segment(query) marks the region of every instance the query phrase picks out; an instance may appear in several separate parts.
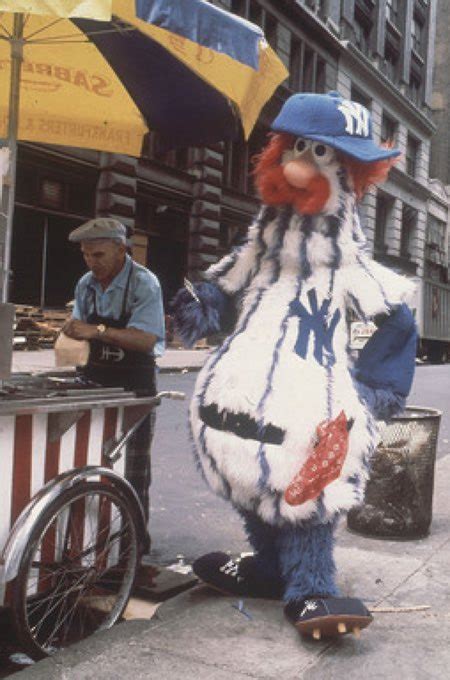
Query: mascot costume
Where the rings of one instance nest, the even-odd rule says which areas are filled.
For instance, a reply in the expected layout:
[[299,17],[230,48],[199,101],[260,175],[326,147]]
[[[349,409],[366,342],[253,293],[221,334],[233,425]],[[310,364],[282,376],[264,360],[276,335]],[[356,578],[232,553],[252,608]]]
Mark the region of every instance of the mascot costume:
[[[212,352],[198,377],[189,415],[198,464],[211,488],[230,501],[242,517],[254,554],[235,561],[221,551],[197,558],[193,569],[202,581],[229,594],[285,599],[285,614],[301,633],[316,637],[352,632],[356,634],[371,622],[372,616],[360,600],[339,595],[333,552],[335,526],[340,515],[363,501],[371,456],[378,442],[378,423],[401,411],[412,382],[416,347],[415,322],[406,302],[414,292],[412,282],[373,261],[367,254],[356,203],[368,188],[383,181],[400,152],[390,147],[381,148],[373,142],[369,110],[332,92],[326,95],[298,94],[288,98],[272,126],[274,133],[256,163],[255,178],[263,203],[258,217],[249,229],[247,239],[205,273],[206,281],[180,289],[174,300],[175,323],[187,347],[203,336],[220,331],[229,333],[222,344]],[[355,361],[350,350],[349,327],[351,319],[374,320],[378,328]]]

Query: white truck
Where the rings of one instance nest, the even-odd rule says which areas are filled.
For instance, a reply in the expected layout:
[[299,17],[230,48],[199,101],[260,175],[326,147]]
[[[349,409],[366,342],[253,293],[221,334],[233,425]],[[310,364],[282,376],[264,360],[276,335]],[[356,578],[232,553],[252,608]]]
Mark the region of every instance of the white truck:
[[416,316],[419,334],[418,356],[422,359],[427,360],[432,363],[444,363],[450,360],[450,285],[427,279],[419,280],[416,312]]

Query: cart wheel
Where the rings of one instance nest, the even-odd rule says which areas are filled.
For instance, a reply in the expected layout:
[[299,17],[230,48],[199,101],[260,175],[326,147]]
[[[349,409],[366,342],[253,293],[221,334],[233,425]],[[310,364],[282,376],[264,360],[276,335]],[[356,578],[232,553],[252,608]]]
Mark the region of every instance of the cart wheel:
[[97,631],[110,628],[121,616],[130,596],[138,566],[139,554],[136,522],[129,503],[114,486],[92,481],[79,484],[58,496],[35,522],[23,551],[17,576],[13,585],[12,610],[15,629],[23,648],[33,659],[41,659],[86,637]]

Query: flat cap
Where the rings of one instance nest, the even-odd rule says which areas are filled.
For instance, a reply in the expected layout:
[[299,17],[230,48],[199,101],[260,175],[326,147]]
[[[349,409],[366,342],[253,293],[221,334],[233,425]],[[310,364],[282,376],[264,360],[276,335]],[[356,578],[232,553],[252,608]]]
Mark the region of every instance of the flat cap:
[[69,234],[69,241],[75,242],[79,242],[87,240],[102,239],[116,239],[126,243],[127,234],[126,233],[126,227],[118,220],[106,217],[97,217],[92,219],[78,227]]

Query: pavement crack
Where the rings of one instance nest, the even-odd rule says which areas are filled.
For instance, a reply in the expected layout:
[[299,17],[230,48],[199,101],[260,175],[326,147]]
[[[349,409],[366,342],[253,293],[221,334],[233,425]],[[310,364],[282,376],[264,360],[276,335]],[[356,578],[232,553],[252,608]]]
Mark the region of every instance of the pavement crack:
[[432,560],[437,553],[438,553],[450,543],[450,538],[448,538],[439,546],[414,570],[392,589],[389,593],[385,594],[382,598],[377,601],[374,606],[376,607],[387,600],[403,586],[417,574],[423,570]]
[[259,673],[256,675],[244,670],[235,671],[228,666],[218,663],[209,662],[202,658],[197,658],[194,656],[186,656],[186,650],[182,653],[177,653],[177,651],[173,649],[168,649],[163,646],[161,647],[153,645],[147,648],[147,652],[157,652],[170,655],[171,657],[175,657],[185,663],[187,659],[188,659],[200,665],[210,668],[221,670],[234,675],[235,677],[252,678],[256,680],[271,680],[272,676],[263,676]]

